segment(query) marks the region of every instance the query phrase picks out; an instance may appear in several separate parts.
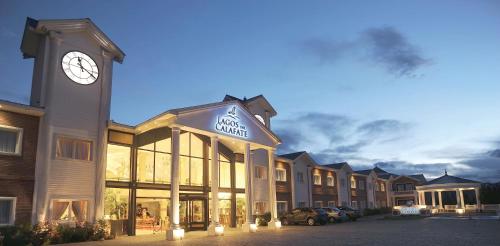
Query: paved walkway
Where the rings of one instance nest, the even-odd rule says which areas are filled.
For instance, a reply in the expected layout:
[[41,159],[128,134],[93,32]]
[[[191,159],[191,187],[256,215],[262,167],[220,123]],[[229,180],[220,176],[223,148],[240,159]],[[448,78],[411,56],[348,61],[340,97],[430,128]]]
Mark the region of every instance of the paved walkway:
[[372,246],[383,245],[403,245],[407,246],[418,245],[500,245],[500,220],[453,220],[449,219],[443,220],[426,218],[417,220],[384,220],[378,217],[363,218],[356,222],[349,222],[324,226],[288,226],[276,231],[262,228],[256,233],[244,233],[235,229],[226,230],[225,235],[220,237],[208,237],[206,232],[187,232],[185,239],[181,241],[171,242],[165,240],[165,235],[161,234],[130,237],[122,237],[112,240],[101,242],[91,242],[75,244],[80,246],[137,245],[247,245],[265,246],[270,245],[284,245],[288,246],[303,245],[368,245]]

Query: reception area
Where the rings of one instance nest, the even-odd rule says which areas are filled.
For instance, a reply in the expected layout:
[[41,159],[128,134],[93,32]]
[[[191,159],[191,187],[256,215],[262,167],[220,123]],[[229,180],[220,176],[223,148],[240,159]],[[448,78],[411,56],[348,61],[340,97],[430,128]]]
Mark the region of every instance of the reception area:
[[[222,234],[224,230],[215,228],[237,227],[250,231],[256,215],[271,211],[277,223],[275,182],[274,172],[267,172],[274,169],[275,146],[279,143],[279,139],[267,128],[265,124],[237,100],[226,100],[218,103],[168,111],[134,127],[112,122],[109,125],[104,196],[104,218],[110,220],[115,233],[133,235],[164,233],[175,230],[191,231],[206,230]],[[266,172],[259,178],[254,178],[253,171],[256,165]]]

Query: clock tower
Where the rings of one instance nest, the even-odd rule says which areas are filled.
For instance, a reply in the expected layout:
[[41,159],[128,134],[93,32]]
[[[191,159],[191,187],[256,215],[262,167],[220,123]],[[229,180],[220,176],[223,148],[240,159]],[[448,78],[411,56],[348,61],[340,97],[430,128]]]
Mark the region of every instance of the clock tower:
[[34,65],[30,105],[44,109],[45,113],[40,123],[36,164],[36,171],[33,213],[33,222],[48,220],[58,220],[65,216],[93,221],[102,217],[103,209],[107,137],[107,126],[110,116],[110,108],[113,62],[122,63],[125,55],[90,19],[48,20],[35,20],[28,17],[25,28],[21,48],[24,58],[34,58]]

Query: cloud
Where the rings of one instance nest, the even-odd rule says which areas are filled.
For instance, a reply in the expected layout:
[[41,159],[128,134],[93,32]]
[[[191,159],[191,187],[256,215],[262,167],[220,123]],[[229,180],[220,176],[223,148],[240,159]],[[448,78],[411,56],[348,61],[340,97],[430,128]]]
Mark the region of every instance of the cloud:
[[360,158],[359,155],[363,148],[375,144],[383,144],[405,136],[410,127],[408,123],[406,123],[391,119],[386,119],[364,122],[342,115],[313,112],[309,113],[298,114],[295,118],[277,121],[274,125],[275,131],[282,140],[283,144],[279,146],[278,153],[285,153],[305,150],[317,157],[319,162],[328,163],[355,159],[367,163],[368,159]]
[[311,38],[304,40],[301,44],[303,50],[307,53],[317,57],[322,64],[335,62],[340,59],[349,55],[356,56],[358,52],[364,54],[361,58],[379,65],[384,68],[388,72],[398,77],[404,76],[409,77],[415,77],[418,69],[425,65],[430,64],[430,59],[423,56],[419,48],[415,45],[409,42],[403,34],[393,27],[387,26],[388,27],[371,28],[364,30],[355,40],[341,41],[324,38]]

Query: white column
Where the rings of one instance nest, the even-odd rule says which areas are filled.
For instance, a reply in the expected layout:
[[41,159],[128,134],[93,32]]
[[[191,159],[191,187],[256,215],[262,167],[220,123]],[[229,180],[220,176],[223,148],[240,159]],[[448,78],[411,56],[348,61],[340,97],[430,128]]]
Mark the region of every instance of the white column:
[[296,207],[296,203],[297,203],[295,195],[295,162],[290,162],[290,170],[291,194],[291,201],[292,199],[291,209],[297,208]]
[[245,145],[244,152],[245,176],[246,175],[245,179],[245,183],[246,211],[246,222],[242,225],[242,230],[246,232],[255,232],[257,228],[253,220],[252,211],[252,205],[253,201],[252,196],[252,171],[253,167],[252,166],[250,144],[246,143]]
[[312,174],[312,169],[309,165],[307,168],[306,179],[307,177],[308,200],[309,200],[308,203],[309,205],[307,206],[311,207],[313,206],[312,197],[312,182],[311,178]]
[[475,189],[476,203],[476,209],[479,210],[481,209],[481,205],[479,193],[479,188],[475,188],[474,191]]
[[180,219],[179,210],[180,206],[179,199],[179,160],[180,144],[180,129],[177,127],[173,127],[172,129],[171,146],[172,150],[171,159],[172,157],[171,166],[171,204],[170,208],[171,210],[170,214],[171,216],[171,225],[167,233],[167,240],[178,240],[184,238],[184,230],[180,226]]
[[435,196],[435,191],[433,191],[431,192],[432,196],[432,203],[433,209],[436,205]]
[[211,222],[207,230],[209,235],[223,235],[223,227],[219,223],[219,200],[218,196],[219,190],[219,161],[218,140],[216,136],[211,136],[211,157],[212,155],[211,164],[211,194],[212,198],[211,203],[212,215]]
[[439,208],[443,209],[444,208],[442,200],[442,192],[440,191],[438,191],[439,204]]
[[269,211],[271,214],[271,219],[267,226],[270,228],[275,228],[277,229],[281,227],[281,223],[278,219],[277,211],[276,196],[275,165],[275,161],[274,157],[275,151],[274,149],[269,149],[268,152],[268,165],[269,197],[268,201],[269,203]]
[[462,208],[463,204],[461,204],[461,200],[460,191],[459,189],[454,190],[456,191],[456,198],[457,204],[457,208]]
[[465,191],[461,190],[460,191],[460,198],[462,209],[463,207],[465,210],[466,205],[465,207],[463,192]]

